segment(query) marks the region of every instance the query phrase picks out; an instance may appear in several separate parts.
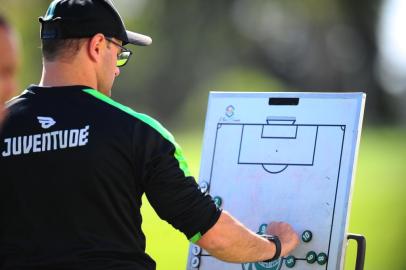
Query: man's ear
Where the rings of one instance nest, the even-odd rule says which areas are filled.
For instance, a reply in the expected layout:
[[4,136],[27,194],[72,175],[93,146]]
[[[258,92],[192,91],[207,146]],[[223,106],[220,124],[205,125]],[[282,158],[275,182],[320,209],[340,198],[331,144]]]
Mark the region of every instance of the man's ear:
[[102,53],[106,48],[106,44],[105,46],[106,40],[103,34],[97,34],[93,36],[88,43],[88,53],[91,60],[95,62],[99,62],[101,58]]

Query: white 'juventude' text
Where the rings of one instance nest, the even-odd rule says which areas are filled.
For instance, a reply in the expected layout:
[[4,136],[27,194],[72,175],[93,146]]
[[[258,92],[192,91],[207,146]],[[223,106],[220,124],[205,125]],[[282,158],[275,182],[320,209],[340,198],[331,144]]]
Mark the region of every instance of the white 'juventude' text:
[[76,129],[56,131],[48,133],[39,134],[22,136],[15,137],[9,138],[4,139],[4,147],[2,152],[2,156],[6,157],[30,154],[31,153],[35,153],[59,150],[60,149],[72,148],[85,146],[88,142],[89,130],[89,126],[84,127],[86,128],[80,129]]

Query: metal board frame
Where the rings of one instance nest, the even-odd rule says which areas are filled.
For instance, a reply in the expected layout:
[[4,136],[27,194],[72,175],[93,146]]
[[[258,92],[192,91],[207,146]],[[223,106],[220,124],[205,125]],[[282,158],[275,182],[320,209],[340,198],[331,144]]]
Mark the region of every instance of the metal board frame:
[[[325,228],[318,230],[323,232],[324,238],[329,238],[327,250],[322,250],[329,256],[326,265],[310,264],[302,264],[295,267],[299,269],[324,269],[322,270],[343,269],[352,189],[362,124],[366,94],[361,93],[252,93],[210,92],[205,128],[199,184],[208,183],[207,192],[214,196],[216,190],[223,193],[230,203],[224,205],[224,209],[228,210],[248,227],[253,230],[258,230],[259,220],[270,221],[272,214],[265,210],[256,217],[239,216],[239,203],[232,197],[241,195],[238,185],[226,191],[225,187],[221,187],[222,180],[216,174],[216,152],[229,143],[231,135],[238,150],[237,166],[260,166],[275,179],[287,177],[285,169],[299,171],[303,168],[314,165],[316,152],[322,152],[322,145],[329,145],[327,138],[334,137],[337,143],[332,143],[339,159],[336,176],[336,183],[332,186],[335,191],[332,209],[331,217],[331,228],[327,236]],[[191,243],[187,265],[187,270],[272,269],[287,269],[285,257],[277,263],[269,264],[229,264],[217,261],[204,251],[200,251]],[[286,203],[294,208],[278,214],[277,218],[283,219],[285,214],[287,220],[301,233],[306,227],[300,226],[304,218],[292,219],[288,213],[298,213],[294,203]],[[306,141],[310,142],[305,150],[293,156],[289,154],[290,148],[302,148]],[[198,267],[192,267],[192,260],[199,260]],[[263,152],[263,148],[272,149],[272,155]],[[302,255],[296,255],[298,262],[305,260]],[[268,198],[258,198],[260,203]],[[264,214],[269,215],[268,220],[264,220]],[[256,207],[255,202],[251,201],[252,207]],[[224,158],[228,160],[227,154],[223,154]],[[227,169],[221,168],[222,173]],[[314,152],[309,152],[312,147]],[[255,134],[259,134],[258,140]]]

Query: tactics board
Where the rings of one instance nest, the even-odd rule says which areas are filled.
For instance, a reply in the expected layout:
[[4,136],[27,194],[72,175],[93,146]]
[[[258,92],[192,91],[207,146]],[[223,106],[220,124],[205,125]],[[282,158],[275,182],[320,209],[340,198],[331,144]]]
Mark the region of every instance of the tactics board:
[[361,129],[365,99],[365,94],[361,93],[232,93],[210,92],[206,122],[199,185],[202,192],[208,192],[219,206],[229,212],[254,232],[265,233],[267,223],[271,221],[284,221],[290,223],[301,237],[300,246],[288,257],[268,263],[256,263],[232,264],[219,261],[194,244],[190,245],[187,270],[259,270],[270,269],[274,270],[295,268],[302,270],[318,269],[329,270],[342,269],[345,253],[349,206]]

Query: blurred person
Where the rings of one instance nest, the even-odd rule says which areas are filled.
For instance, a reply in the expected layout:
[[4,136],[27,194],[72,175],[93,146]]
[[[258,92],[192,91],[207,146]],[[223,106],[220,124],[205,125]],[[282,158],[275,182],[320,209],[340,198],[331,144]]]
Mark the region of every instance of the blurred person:
[[[8,99],[7,100],[7,96],[4,92],[0,92],[0,129],[1,127],[1,123],[2,123],[4,118],[6,114],[5,103]],[[2,82],[0,79],[0,89],[2,86]]]
[[190,173],[181,149],[167,130],[155,120],[144,114],[138,113],[110,98],[113,82],[133,53],[123,45],[149,45],[152,41],[149,37],[126,30],[118,13],[110,0],[65,0],[51,2],[45,17],[40,17],[43,59],[43,72],[39,85],[32,85],[19,96],[8,103],[9,113],[0,137],[0,170],[3,174],[0,181],[0,269],[123,269],[150,270],[155,269],[155,262],[145,252],[145,237],[141,229],[141,196],[145,194],[158,215],[183,233],[192,242],[197,244],[219,259],[235,263],[273,260],[290,253],[298,244],[298,236],[289,224],[282,222],[271,222],[267,232],[273,236],[262,237],[249,230],[230,215],[217,207],[210,196],[202,193]]
[[16,79],[18,64],[18,54],[17,41],[16,36],[11,27],[5,18],[1,13],[0,16],[0,125],[6,113],[4,106],[5,101],[11,98],[16,91],[17,85],[17,77]]

